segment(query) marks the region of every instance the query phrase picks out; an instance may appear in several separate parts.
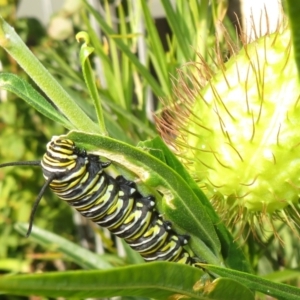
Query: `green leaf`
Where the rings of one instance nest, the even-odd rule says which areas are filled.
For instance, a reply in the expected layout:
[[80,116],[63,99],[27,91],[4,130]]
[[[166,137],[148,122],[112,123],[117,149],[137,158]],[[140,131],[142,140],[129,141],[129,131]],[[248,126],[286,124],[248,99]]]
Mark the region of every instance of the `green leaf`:
[[210,283],[207,276],[201,269],[181,264],[165,262],[155,262],[146,264],[130,266],[103,271],[85,271],[61,272],[27,275],[4,276],[0,278],[0,290],[9,294],[26,295],[36,295],[52,297],[76,297],[80,298],[97,297],[130,296],[140,296],[149,297],[157,299],[181,299],[180,297],[191,299],[214,300],[254,300],[253,293],[246,287],[236,281],[225,278],[219,278]]
[[84,79],[89,92],[91,98],[92,98],[97,116],[98,122],[100,129],[100,134],[107,134],[105,127],[101,102],[95,81],[92,68],[89,59],[90,55],[94,52],[94,48],[88,46],[90,40],[88,34],[84,32],[79,32],[76,36],[77,40],[83,39],[85,41],[81,47],[80,54],[80,58]]
[[[41,245],[45,248],[54,250],[62,253],[70,260],[77,264],[83,268],[90,269],[107,269],[112,268],[112,265],[104,258],[65,239],[57,235],[50,232],[37,227],[33,226],[31,234],[30,239]],[[28,223],[16,223],[15,229],[22,234],[26,235],[28,228]]]
[[216,266],[208,265],[202,265],[205,269],[219,275],[220,276],[230,278],[237,281],[246,286],[250,289],[261,292],[264,294],[272,296],[278,298],[282,300],[300,300],[300,289],[292,286],[275,282],[253,275],[246,273],[241,272],[234,270],[222,268]]
[[[165,96],[165,95],[158,83],[151,74],[147,68],[143,65],[141,63],[135,55],[125,43],[120,39],[114,39],[114,41],[122,53],[126,54],[127,56],[130,60],[135,66],[142,76],[146,80],[153,90],[153,91],[156,95],[160,97]],[[116,36],[117,34],[105,21],[101,15],[96,11],[84,0],[83,2],[90,13],[95,17],[97,21],[100,25],[102,30],[109,36]]]
[[[194,237],[190,242],[196,255],[208,262],[219,265],[222,264],[222,258],[220,254],[220,244],[212,223],[208,216],[204,207],[185,181],[176,172],[156,158],[144,152],[124,143],[106,137],[77,132],[72,132],[66,136],[78,144],[88,150],[92,150],[93,153],[112,161],[117,165],[126,169],[131,172],[132,178],[127,179],[141,180],[145,186],[149,187],[150,193],[156,196],[158,206],[166,219],[172,221],[176,225],[176,230],[181,229],[181,233],[188,233]],[[157,191],[164,195],[163,201],[160,201],[161,196]]]
[[249,291],[251,290],[237,281],[231,279],[225,278],[219,278],[213,281],[214,282],[204,284],[204,286],[200,288],[203,289],[204,295],[208,297],[208,299],[223,299],[221,300],[230,299],[254,300],[255,298],[253,292]]
[[143,296],[158,299],[179,299],[184,296],[189,299],[232,300],[253,300],[252,294],[240,284],[232,280],[218,279],[211,283],[202,281],[205,277],[201,269],[181,264],[165,262],[157,262],[120,268],[103,271],[88,271],[58,272],[28,275],[2,276],[0,279],[0,290],[9,294],[26,295],[36,295],[52,297],[64,297],[68,298],[75,297],[79,298],[100,297],[127,296]]
[[99,132],[99,130],[95,123],[90,119],[86,115],[53,77],[33,54],[17,34],[13,28],[0,17],[0,46],[4,48],[16,61],[35,82],[39,87],[53,102],[72,124],[72,128],[89,132]]
[[173,33],[177,38],[178,43],[178,47],[181,51],[183,56],[185,57],[185,61],[189,61],[193,57],[192,53],[195,52],[190,46],[192,43],[189,30],[187,30],[185,22],[185,18],[179,15],[179,12],[174,10],[169,0],[162,0],[161,2],[164,8],[168,22],[171,28]]
[[[139,129],[140,132],[145,132],[148,136],[152,137],[156,135],[157,133],[146,124],[134,115],[128,111],[127,111],[121,107],[116,105],[116,104],[106,99],[103,99],[103,103],[111,109],[111,111],[112,111],[121,116],[127,121]],[[107,120],[109,118],[113,118],[112,114],[108,116],[108,112],[106,115]],[[124,136],[124,130],[123,132],[123,138]],[[115,119],[114,122],[116,122]],[[122,140],[121,137],[120,140]]]
[[108,132],[110,136],[114,138],[127,143],[131,144],[134,142],[128,136],[124,134],[124,129],[117,123],[115,118],[114,115],[110,115],[109,113],[105,113],[105,124]]
[[[292,33],[292,37],[294,49],[294,53],[297,66],[298,70],[298,74],[300,74],[300,37],[299,32],[300,28],[299,21],[300,8],[300,4],[298,1],[290,0],[286,0],[287,6],[287,11],[289,19],[289,21]],[[300,75],[297,76],[300,78]]]
[[21,98],[38,111],[45,116],[54,121],[59,123],[68,129],[72,129],[73,127],[71,123],[55,109],[53,105],[34,89],[31,85],[21,78],[13,74],[7,73],[0,73],[0,88],[11,92]]
[[157,75],[160,83],[163,87],[163,89],[166,95],[170,95],[171,93],[170,75],[168,70],[166,57],[165,52],[163,48],[162,42],[158,32],[155,26],[154,21],[149,9],[147,1],[141,1],[140,4],[142,8],[144,16],[145,25],[147,30],[148,41],[151,53],[152,63],[154,64]]
[[278,271],[268,274],[262,277],[268,280],[279,282],[288,281],[294,280],[300,278],[300,270],[296,270],[287,269],[279,271]]

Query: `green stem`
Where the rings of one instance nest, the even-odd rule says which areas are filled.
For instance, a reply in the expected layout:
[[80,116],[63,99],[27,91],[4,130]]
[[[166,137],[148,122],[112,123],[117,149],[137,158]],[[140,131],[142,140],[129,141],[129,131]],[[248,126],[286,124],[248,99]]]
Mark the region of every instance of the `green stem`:
[[286,1],[287,5],[287,11],[289,18],[289,22],[292,34],[292,38],[293,42],[295,59],[297,65],[298,73],[298,78],[300,78],[300,38],[299,31],[300,27],[299,22],[300,7],[300,3],[297,1],[292,0],[288,0]]
[[95,123],[85,115],[85,114],[54,78],[45,68],[33,54],[17,34],[13,28],[0,17],[0,46],[4,48],[17,62],[53,102],[57,107],[69,120],[73,124],[75,128],[86,132],[95,133],[99,133],[99,129]]
[[89,56],[94,52],[94,48],[89,46],[90,40],[89,36],[86,32],[81,32],[77,33],[76,38],[79,43],[81,38],[84,42],[81,47],[80,54],[80,59],[82,68],[82,72],[84,77],[85,83],[87,87],[92,100],[93,100],[94,105],[97,116],[98,122],[100,128],[100,132],[104,135],[107,135],[107,131],[106,131],[101,102],[94,76],[93,70],[90,63]]

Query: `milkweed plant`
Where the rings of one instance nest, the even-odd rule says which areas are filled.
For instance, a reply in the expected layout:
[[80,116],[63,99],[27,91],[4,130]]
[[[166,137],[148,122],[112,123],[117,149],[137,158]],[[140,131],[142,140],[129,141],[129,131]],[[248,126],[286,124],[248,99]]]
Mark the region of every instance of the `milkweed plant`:
[[[169,0],[161,1],[172,35],[166,39],[169,51],[164,50],[146,1],[128,1],[127,6],[117,6],[117,26],[107,0],[100,11],[83,0],[78,2],[78,12],[73,21],[82,17],[84,30],[75,36],[82,46],[78,51],[81,77],[53,51],[47,50],[57,63],[50,70],[58,65],[68,76],[58,81],[29,50],[11,26],[0,18],[0,46],[16,61],[43,92],[39,92],[24,79],[11,73],[0,73],[0,87],[24,100],[40,113],[65,129],[64,135],[59,129],[57,134],[72,141],[85,153],[92,153],[111,162],[112,172],[136,183],[142,195],[153,195],[158,216],[170,222],[177,234],[188,236],[188,244],[185,249],[195,262],[194,266],[161,261],[145,264],[138,254],[123,244],[126,258],[118,257],[103,233],[99,230],[109,254],[97,254],[38,226],[33,226],[30,240],[48,249],[53,249],[78,266],[76,271],[61,271],[30,274],[0,274],[0,292],[9,295],[77,298],[126,296],[160,299],[263,299],[267,296],[283,299],[299,299],[299,232],[300,218],[298,173],[300,162],[298,152],[300,146],[299,119],[299,55],[297,15],[300,5],[287,1],[287,20],[278,25],[274,33],[269,32],[249,43],[243,35],[237,43],[233,43],[234,29],[220,30],[219,19],[224,17],[226,9],[223,2],[209,1],[176,1],[174,8]],[[18,223],[15,227],[20,234],[26,233],[28,224]],[[89,18],[92,14],[98,27],[94,28]],[[217,26],[218,35],[207,34]],[[156,72],[155,76],[149,71],[148,62]],[[75,82],[77,93],[68,88]],[[155,106],[152,96],[162,100]],[[144,51],[145,39],[148,47],[145,60]],[[100,27],[105,37],[96,35]],[[162,138],[156,135],[155,125]],[[149,114],[149,107],[157,113]],[[285,262],[278,262],[280,254]],[[285,267],[285,272],[280,272],[280,267]],[[267,276],[267,267],[272,273]]]
[[228,62],[220,63],[217,72],[210,68],[204,60],[194,64],[189,64],[180,70],[181,76],[176,85],[173,101],[158,122],[162,134],[170,145],[175,146],[176,152],[194,178],[212,201],[219,212],[230,226],[239,228],[242,233],[247,235],[246,223],[250,225],[249,230],[253,230],[255,234],[260,234],[254,229],[257,224],[262,232],[270,230],[278,237],[275,220],[288,224],[295,235],[299,236],[299,163],[298,148],[300,144],[299,125],[299,85],[290,32],[287,26],[282,25],[275,33],[266,35],[249,44],[243,41],[243,47],[238,53],[234,53]]

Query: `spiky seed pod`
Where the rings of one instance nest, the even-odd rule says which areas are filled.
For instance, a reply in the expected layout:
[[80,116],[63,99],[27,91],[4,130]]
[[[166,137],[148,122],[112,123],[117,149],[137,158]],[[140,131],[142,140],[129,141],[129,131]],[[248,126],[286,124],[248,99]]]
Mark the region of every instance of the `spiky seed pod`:
[[163,117],[159,119],[158,126],[164,138],[176,146],[178,154],[201,187],[205,187],[207,194],[214,202],[227,221],[232,224],[240,220],[245,221],[254,216],[261,218],[267,216],[270,221],[279,216],[283,217],[291,224],[293,220],[286,214],[287,210],[293,211],[293,216],[299,220],[300,166],[300,90],[289,30],[284,29],[260,38],[250,44],[244,43],[243,48],[225,63],[219,65],[219,70],[213,73],[204,60],[199,64],[189,65],[181,70],[181,78],[176,84],[173,102]]

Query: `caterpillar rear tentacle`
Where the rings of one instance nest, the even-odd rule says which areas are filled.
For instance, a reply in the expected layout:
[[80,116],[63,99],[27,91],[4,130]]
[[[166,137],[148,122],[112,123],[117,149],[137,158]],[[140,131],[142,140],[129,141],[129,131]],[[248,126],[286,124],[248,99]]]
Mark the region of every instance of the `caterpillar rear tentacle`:
[[114,178],[104,171],[112,163],[101,161],[100,157],[77,148],[74,142],[68,139],[54,138],[47,145],[47,149],[41,161],[2,164],[0,167],[16,165],[38,165],[42,167],[43,175],[46,181],[35,201],[32,209],[27,236],[30,234],[35,212],[45,190],[48,186],[59,198],[67,202],[85,217],[103,227],[107,228],[117,236],[123,239],[148,262],[160,260],[177,262],[192,265],[196,262],[184,248],[189,239],[189,235],[179,235],[172,228],[171,222],[163,220],[155,208],[155,198],[151,196],[143,196],[138,190],[135,183],[120,176]]

